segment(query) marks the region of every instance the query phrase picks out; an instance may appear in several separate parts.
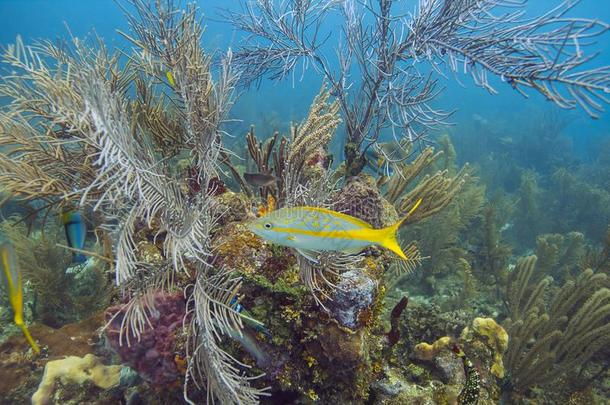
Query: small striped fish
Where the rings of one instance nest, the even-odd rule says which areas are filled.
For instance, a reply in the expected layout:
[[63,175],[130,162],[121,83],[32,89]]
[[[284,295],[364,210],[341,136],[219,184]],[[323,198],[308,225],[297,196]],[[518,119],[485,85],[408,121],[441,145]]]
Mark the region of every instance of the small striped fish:
[[[69,246],[76,249],[81,250],[84,248],[86,239],[86,225],[83,217],[78,211],[70,210],[72,211],[67,211],[62,214],[62,220],[64,227],[67,241]],[[87,257],[80,253],[76,252],[73,255],[73,261],[76,263],[82,263],[86,261]]]
[[293,248],[297,250],[304,256],[311,259],[319,252],[328,251],[338,251],[350,254],[355,254],[372,245],[376,245],[386,248],[405,260],[409,259],[402,250],[397,241],[396,234],[402,223],[421,203],[421,198],[413,207],[405,217],[392,226],[380,229],[375,229],[365,221],[342,213],[322,208],[304,206],[300,207],[284,208],[274,211],[250,223],[249,228],[252,232],[264,239],[276,244]]

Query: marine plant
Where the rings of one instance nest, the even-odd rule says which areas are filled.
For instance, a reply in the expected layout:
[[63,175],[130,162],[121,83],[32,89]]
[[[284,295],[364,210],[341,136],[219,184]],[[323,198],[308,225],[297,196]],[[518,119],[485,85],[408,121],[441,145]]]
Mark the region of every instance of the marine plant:
[[522,393],[535,386],[549,386],[556,383],[560,377],[568,387],[579,386],[572,383],[584,378],[582,371],[594,357],[610,343],[610,325],[607,321],[610,317],[610,291],[606,274],[587,269],[581,272],[575,279],[565,282],[562,287],[555,291],[552,299],[547,302],[545,297],[552,287],[552,279],[543,274],[536,274],[537,256],[530,256],[521,259],[510,276],[506,292],[506,301],[509,317],[503,324],[510,337],[504,363],[509,374],[509,384],[506,384],[512,391]]
[[482,225],[483,229],[483,236],[475,258],[476,263],[476,267],[479,271],[477,275],[483,280],[493,279],[495,286],[499,289],[505,277],[511,252],[511,246],[506,243],[502,238],[501,229],[506,226],[506,220],[507,212],[510,212],[506,199],[501,196],[494,196],[485,206],[482,213],[483,221]]
[[49,326],[56,327],[88,317],[107,306],[113,291],[111,283],[106,272],[106,263],[95,260],[85,266],[74,267],[71,272],[66,270],[71,266],[71,253],[61,246],[65,243],[62,227],[54,220],[48,220],[42,230],[29,235],[26,225],[17,217],[12,217],[0,222],[0,232],[14,247],[24,279],[28,284],[31,296],[26,297],[29,304],[33,319]]
[[[485,188],[478,183],[472,168],[466,165],[460,171],[450,153],[453,147],[448,136],[441,138],[442,151],[435,153],[432,147],[428,147],[414,162],[402,164],[389,181],[386,196],[397,207],[397,211],[401,212],[401,208],[418,195],[423,199],[422,205],[428,201],[427,209],[409,222],[413,225],[403,231],[403,237],[418,241],[421,252],[428,252],[430,257],[422,261],[420,275],[426,280],[425,284],[431,289],[435,288],[435,276],[453,273],[453,269],[460,269],[464,280],[472,287],[470,269],[469,263],[472,259],[467,251],[462,248],[463,240],[471,237],[468,231],[476,225],[476,220],[481,214],[485,200]],[[468,271],[462,272],[466,269],[462,260],[466,260]]]
[[324,196],[317,204],[326,203],[330,200],[325,194],[334,186],[330,181],[330,177],[326,170],[330,163],[327,148],[341,120],[338,114],[338,105],[336,101],[331,102],[329,91],[324,84],[312,103],[307,118],[300,123],[291,125],[289,137],[281,137],[277,131],[263,143],[257,139],[253,126],[246,136],[249,157],[253,160],[258,173],[274,174],[275,180],[272,185],[260,187],[249,185],[243,177],[235,168],[226,154],[223,161],[244,192],[250,195],[259,190],[261,199],[266,202],[268,195],[273,198],[277,207],[304,205],[307,200],[314,205],[316,191]]
[[[220,127],[231,105],[236,75],[231,68],[231,53],[226,54],[214,80],[209,55],[202,50],[201,30],[195,6],[187,6],[183,13],[174,2],[147,2],[135,0],[125,6],[132,34],[124,33],[134,48],[125,60],[119,52],[110,53],[101,41],[73,39],[70,43],[43,41],[26,47],[20,39],[6,50],[3,60],[12,71],[3,76],[0,94],[8,100],[0,116],[0,143],[7,147],[0,155],[0,179],[6,191],[16,198],[43,203],[46,208],[77,207],[84,212],[93,212],[92,220],[111,240],[115,263],[116,282],[123,292],[124,317],[120,326],[124,336],[136,342],[148,326],[148,319],[154,311],[153,293],[162,288],[172,290],[178,277],[189,277],[193,285],[188,290],[188,310],[191,315],[187,372],[184,387],[186,400],[192,383],[205,387],[209,399],[215,398],[224,403],[254,403],[261,391],[251,387],[236,361],[219,347],[221,336],[241,328],[241,317],[230,305],[240,282],[228,271],[210,266],[208,240],[217,215],[212,204],[213,179],[217,177],[223,132]],[[141,259],[142,238],[158,241],[157,253],[151,256],[161,260],[155,263]],[[188,159],[189,173],[178,172],[173,163],[180,159]]]
[[549,219],[543,214],[544,206],[544,191],[539,185],[539,174],[531,170],[522,172],[520,186],[518,192],[518,199],[514,221],[514,232],[516,240],[520,242],[522,247],[530,246],[535,243],[535,239],[536,235],[543,233],[547,225],[545,222]]
[[538,235],[536,243],[535,254],[538,259],[537,266],[541,274],[549,274],[560,280],[565,280],[582,270],[581,265],[583,261],[586,247],[584,236],[581,232],[571,232],[565,235],[559,234],[550,234]]
[[597,247],[591,246],[587,246],[586,250],[582,259],[581,266],[594,269],[596,271],[603,272],[610,275],[610,224],[602,241],[601,246]]
[[[299,66],[312,67],[327,80],[338,102],[345,125],[344,145],[347,175],[356,175],[364,169],[366,150],[378,141],[384,132],[391,132],[397,140],[405,136],[412,142],[423,141],[426,130],[437,127],[446,121],[450,113],[436,109],[431,104],[439,92],[437,76],[445,71],[469,74],[476,85],[495,93],[490,76],[498,77],[522,95],[531,89],[563,108],[580,107],[593,118],[606,102],[610,70],[607,66],[588,69],[584,66],[592,59],[584,50],[591,40],[608,31],[608,25],[597,20],[572,17],[568,14],[579,1],[564,1],[536,18],[524,17],[525,1],[501,0],[418,1],[411,10],[392,0],[314,2],[303,0],[284,2],[256,0],[242,2],[242,12],[225,11],[226,20],[249,35],[248,40],[235,54],[235,63],[242,69],[244,82],[255,83],[265,77],[277,80],[296,75]],[[338,25],[328,21],[338,16],[340,31],[326,32],[325,27]],[[337,39],[331,46],[328,42],[330,37]]]
[[[447,206],[455,197],[459,193],[469,176],[469,170],[467,165],[458,171],[447,151],[442,149],[435,153],[434,147],[427,147],[411,161],[398,163],[394,165],[395,170],[388,180],[384,192],[384,197],[395,206],[398,213],[403,214],[418,200],[422,199],[422,207],[407,219],[407,223],[416,223],[437,213]],[[414,145],[410,142],[405,145],[405,153],[410,154]],[[450,140],[447,138],[444,144],[446,148],[452,148]]]

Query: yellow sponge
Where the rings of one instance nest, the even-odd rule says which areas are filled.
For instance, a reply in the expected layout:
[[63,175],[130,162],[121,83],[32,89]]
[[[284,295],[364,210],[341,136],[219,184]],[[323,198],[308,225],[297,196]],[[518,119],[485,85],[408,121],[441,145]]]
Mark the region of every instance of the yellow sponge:
[[108,366],[101,364],[100,359],[92,354],[88,354],[83,357],[70,356],[63,359],[51,361],[46,364],[43,376],[38,388],[32,397],[32,405],[44,405],[53,403],[52,398],[55,381],[59,380],[63,383],[70,383],[81,384],[89,380],[98,387],[105,389],[118,385],[119,381],[121,366],[117,365]]

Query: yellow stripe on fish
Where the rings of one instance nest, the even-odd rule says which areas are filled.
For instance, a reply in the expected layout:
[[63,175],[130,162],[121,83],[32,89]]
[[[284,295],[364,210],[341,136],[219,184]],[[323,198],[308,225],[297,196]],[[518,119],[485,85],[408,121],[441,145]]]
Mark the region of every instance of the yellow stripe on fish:
[[252,222],[249,226],[251,231],[264,239],[276,244],[290,247],[298,250],[308,257],[308,252],[339,251],[351,254],[355,254],[372,245],[377,245],[385,248],[393,252],[403,259],[408,260],[398,243],[396,233],[404,221],[422,203],[420,198],[403,219],[391,226],[380,229],[375,229],[367,222],[351,216],[324,208],[312,207],[305,207],[283,208],[270,213]]

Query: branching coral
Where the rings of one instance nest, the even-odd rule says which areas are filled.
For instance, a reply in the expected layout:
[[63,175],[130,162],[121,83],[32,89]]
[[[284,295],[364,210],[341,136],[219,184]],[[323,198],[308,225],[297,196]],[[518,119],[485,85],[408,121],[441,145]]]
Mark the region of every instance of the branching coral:
[[[326,150],[337,128],[341,121],[338,114],[339,108],[336,101],[330,102],[330,91],[323,85],[319,93],[312,103],[308,115],[304,121],[297,125],[292,124],[290,137],[279,137],[279,133],[275,133],[264,144],[257,139],[252,128],[246,137],[248,152],[255,164],[258,172],[268,174],[273,174],[277,181],[272,185],[260,187],[261,196],[265,201],[269,194],[276,200],[277,207],[301,205],[319,205],[327,202],[326,194],[331,191],[330,176],[327,171],[329,164]],[[232,174],[245,192],[252,194],[249,187],[225,155],[224,163],[229,167]]]
[[58,327],[87,317],[102,309],[109,303],[113,290],[105,271],[105,264],[95,260],[82,267],[76,272],[66,272],[71,263],[71,254],[57,244],[64,244],[63,228],[54,221],[48,221],[42,231],[29,235],[24,223],[18,222],[19,218],[13,217],[0,223],[0,233],[11,242],[15,249],[24,277],[32,288],[35,295],[32,311],[36,320],[53,327]]
[[537,385],[547,385],[555,383],[558,378],[578,378],[580,372],[594,355],[609,343],[610,290],[604,286],[607,282],[607,276],[602,273],[595,273],[589,269],[582,272],[575,280],[566,282],[556,293],[548,305],[544,305],[544,297],[552,281],[546,277],[536,283],[532,282],[537,259],[534,255],[521,260],[511,275],[506,294],[510,318],[505,321],[504,325],[510,337],[509,347],[505,358],[505,365],[510,374],[514,390],[522,392]]
[[579,268],[585,253],[585,247],[584,234],[577,232],[571,232],[565,235],[557,234],[549,234],[539,235],[537,239],[535,253],[538,259],[537,264],[540,273],[545,274],[555,275],[565,279],[569,278]]
[[[276,178],[275,184],[259,188],[264,202],[270,194],[278,207],[289,207],[302,205],[311,206],[328,206],[332,204],[337,210],[342,201],[331,201],[331,196],[336,195],[327,148],[340,122],[338,103],[330,100],[330,92],[324,84],[312,103],[308,115],[300,124],[291,126],[291,135],[288,139],[282,136],[277,146],[279,134],[276,133],[264,144],[255,137],[253,129],[247,134],[248,152],[255,163],[258,171],[262,173],[273,173]],[[327,253],[320,255],[317,264],[298,254],[301,279],[322,306],[319,296],[327,297],[323,285],[332,285],[327,278],[329,274],[353,268],[360,262],[361,257],[344,255],[339,253]],[[237,182],[248,191],[246,184],[229,160],[224,160]]]
[[[241,321],[226,299],[225,278],[215,279],[217,271],[208,266],[208,237],[218,215],[212,203],[212,194],[222,149],[222,124],[231,106],[236,74],[231,68],[231,53],[226,54],[214,81],[209,57],[200,46],[201,28],[195,7],[189,6],[183,14],[175,2],[148,2],[133,0],[128,17],[133,36],[125,34],[137,47],[126,62],[119,53],[109,54],[101,43],[93,45],[75,38],[71,44],[43,42],[29,48],[19,42],[7,50],[4,60],[15,72],[3,77],[0,94],[10,101],[1,116],[1,144],[11,146],[1,153],[0,175],[6,191],[31,201],[45,199],[49,207],[67,205],[96,212],[95,225],[100,224],[114,242],[116,282],[123,287],[125,302],[124,334],[136,340],[146,328],[152,293],[162,287],[171,288],[177,275],[196,270],[199,289],[207,294],[194,294],[193,308],[212,317],[194,316],[195,347],[206,345],[205,357],[199,354],[189,359],[188,373],[198,370],[195,378],[218,383],[208,385],[210,398],[222,396],[223,402],[243,403],[239,390],[248,390],[248,379],[242,376],[228,378],[235,370],[216,343],[222,335],[240,329]],[[156,263],[144,262],[139,252],[141,235],[161,243]],[[180,157],[188,161],[189,177],[172,169],[172,162]],[[257,391],[252,390],[247,398],[252,403]],[[208,301],[218,302],[211,314],[204,309],[216,305]],[[205,367],[196,365],[199,360],[205,362]],[[214,330],[209,324],[222,325]],[[126,91],[134,84],[135,92]]]
[[[468,175],[468,171],[466,167],[454,176],[450,175],[447,169],[437,171],[432,174],[424,174],[421,178],[420,175],[431,170],[438,158],[442,156],[443,152],[434,153],[434,149],[430,147],[424,150],[411,162],[397,164],[395,172],[388,181],[385,196],[389,202],[395,205],[399,213],[404,214],[421,198],[422,202],[420,207],[407,219],[407,223],[415,223],[436,213],[449,204],[464,183]],[[412,143],[408,146],[407,153],[412,147]]]
[[[450,273],[455,269],[464,268],[459,259],[468,259],[468,253],[457,245],[461,237],[468,238],[464,231],[480,216],[484,201],[484,188],[476,183],[476,179],[471,174],[473,170],[466,167],[458,172],[451,159],[442,159],[446,153],[435,154],[430,147],[420,155],[412,165],[406,164],[405,179],[400,179],[400,173],[394,174],[397,182],[408,181],[412,189],[404,192],[405,186],[401,187],[405,196],[398,200],[397,211],[401,212],[408,204],[423,196],[422,207],[418,208],[407,220],[411,225],[406,227],[402,234],[421,243],[421,252],[430,252],[431,258],[422,262],[423,270],[432,285],[435,274]],[[388,189],[391,200],[396,201],[396,192],[390,181]],[[433,175],[422,175],[425,171],[436,173]],[[420,160],[427,155],[431,158],[424,161]],[[450,176],[449,171],[458,173],[454,176]],[[447,168],[442,171],[437,170],[443,167]],[[444,145],[450,145],[447,139]]]
[[609,226],[602,244],[601,248],[595,248],[589,247],[586,252],[582,260],[582,265],[586,268],[591,268],[599,272],[603,272],[610,275],[610,226]]
[[[421,139],[424,132],[443,123],[449,114],[431,107],[431,101],[441,92],[437,88],[437,75],[448,69],[456,74],[462,71],[472,77],[475,83],[492,93],[496,92],[488,76],[497,76],[525,96],[525,90],[532,89],[563,108],[581,107],[594,118],[607,100],[610,70],[607,66],[587,70],[584,66],[592,58],[582,51],[591,39],[604,34],[609,26],[599,21],[566,16],[576,3],[567,1],[536,18],[523,17],[525,2],[492,0],[475,1],[467,0],[452,1],[438,0],[417,2],[410,11],[394,0],[380,0],[368,2],[344,1],[313,2],[302,0],[278,3],[266,0],[243,3],[243,13],[226,11],[226,20],[249,35],[248,40],[236,53],[236,62],[241,66],[246,82],[254,82],[266,77],[281,79],[295,73],[298,66],[314,66],[327,80],[338,100],[346,127],[345,148],[347,175],[357,175],[365,165],[364,152],[376,142],[384,129],[389,128],[396,137],[405,135],[412,141]],[[324,32],[325,23],[337,13],[341,17],[336,61],[329,60],[325,42],[334,32]],[[429,65],[431,74],[425,74],[417,66],[424,63]]]

